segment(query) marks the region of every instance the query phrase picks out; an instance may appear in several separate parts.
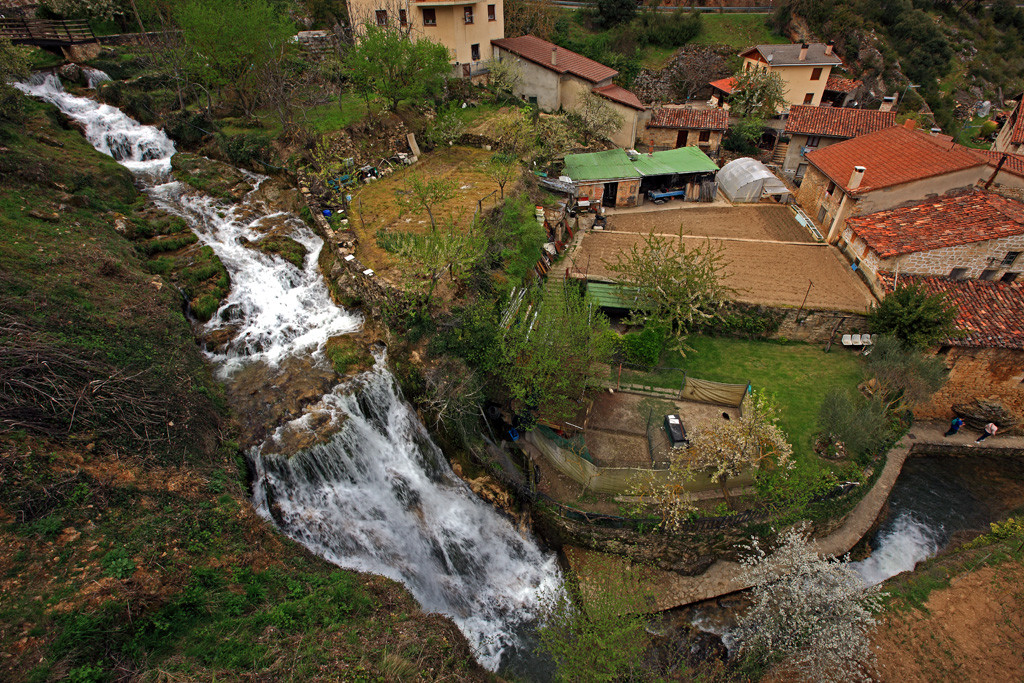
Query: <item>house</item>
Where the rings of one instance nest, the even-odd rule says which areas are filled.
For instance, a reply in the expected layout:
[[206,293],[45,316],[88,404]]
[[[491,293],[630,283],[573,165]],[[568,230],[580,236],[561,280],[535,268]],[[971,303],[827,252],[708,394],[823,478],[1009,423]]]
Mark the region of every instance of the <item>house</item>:
[[806,153],[852,138],[877,131],[895,125],[896,111],[885,112],[874,110],[796,105],[791,107],[784,133],[790,138],[782,166],[783,172],[793,174],[798,183],[803,177],[808,165],[804,157]]
[[719,169],[715,163],[697,147],[683,147],[675,149],[644,154],[617,149],[594,153],[566,155],[563,174],[571,179],[577,196],[586,197],[592,202],[611,207],[637,206],[645,192],[686,188],[686,198],[693,201],[713,201],[715,194],[714,179]]
[[729,98],[733,92],[737,84],[737,79],[733,77],[728,77],[708,83],[712,89],[712,95],[708,103],[713,107],[721,108],[727,111],[730,107],[729,102]]
[[1021,112],[1024,97],[1022,97],[1000,130],[995,141],[990,149],[997,152],[1006,152],[1018,154],[1024,154],[1024,116]]
[[962,334],[945,341],[936,351],[945,361],[950,373],[944,386],[925,404],[913,409],[917,419],[950,419],[952,405],[966,403],[975,398],[997,400],[1018,417],[1024,416],[1024,283],[974,280],[955,280],[939,277],[908,276],[883,273],[880,277],[886,291],[891,292],[897,287],[909,283],[919,284],[927,293],[944,293],[958,311],[956,324]]
[[[829,105],[837,107],[844,107],[848,105],[850,99],[858,90],[863,85],[863,81],[850,79],[833,74],[827,80],[821,104],[822,106]],[[853,102],[853,107],[857,104]]]
[[913,129],[913,121],[908,121],[906,125],[890,127],[828,146],[805,155],[808,166],[797,195],[797,200],[808,215],[819,223],[830,244],[839,241],[847,217],[876,212],[998,180],[1003,187],[1024,189],[1024,178],[1008,171],[1017,160],[996,169],[999,163],[990,155],[955,144],[948,137],[932,135]]
[[601,96],[623,119],[621,128],[610,136],[613,143],[624,148],[633,148],[639,131],[639,116],[646,108],[633,93],[614,84],[611,80],[618,74],[616,70],[571,51],[531,35],[492,41],[495,58],[516,60],[522,66],[522,80],[515,90],[515,94],[535,104],[543,111],[552,112],[560,110],[574,111],[581,105],[580,94],[589,91]]
[[696,146],[706,153],[717,154],[724,133],[728,127],[729,120],[728,113],[722,109],[703,109],[673,106],[665,106],[652,112],[646,127],[645,139],[653,149],[669,149],[690,146]]
[[1017,281],[1024,266],[1024,204],[989,191],[972,190],[962,194],[941,197],[908,206],[847,218],[839,246],[861,270],[876,295],[883,296],[879,274],[883,272],[966,279]]
[[467,78],[485,73],[484,62],[492,57],[491,41],[504,38],[503,0],[468,1],[456,3],[440,0],[347,0],[348,13],[352,26],[359,27],[368,22],[380,25],[396,25],[408,31],[413,38],[427,38],[448,48],[455,75]]
[[[833,52],[833,46],[831,42],[825,44],[815,43],[772,45],[757,45],[739,54],[744,63],[741,68],[745,71],[756,69],[778,74],[784,84],[789,105],[820,105],[833,68],[842,66],[842,60]],[[778,113],[783,113],[786,108],[782,108]]]

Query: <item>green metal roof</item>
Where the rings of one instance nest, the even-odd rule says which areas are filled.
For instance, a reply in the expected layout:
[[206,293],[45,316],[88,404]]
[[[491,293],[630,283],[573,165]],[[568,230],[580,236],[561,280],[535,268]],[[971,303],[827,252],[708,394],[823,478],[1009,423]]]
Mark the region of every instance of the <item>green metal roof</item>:
[[643,154],[631,161],[624,149],[616,149],[594,153],[566,155],[563,174],[569,177],[575,182],[584,182],[598,180],[634,179],[649,176],[714,172],[718,170],[718,166],[697,147],[684,147],[676,149],[656,152],[651,155]]
[[601,308],[631,309],[636,305],[637,287],[625,287],[619,284],[595,282],[591,281],[587,283],[587,292]]

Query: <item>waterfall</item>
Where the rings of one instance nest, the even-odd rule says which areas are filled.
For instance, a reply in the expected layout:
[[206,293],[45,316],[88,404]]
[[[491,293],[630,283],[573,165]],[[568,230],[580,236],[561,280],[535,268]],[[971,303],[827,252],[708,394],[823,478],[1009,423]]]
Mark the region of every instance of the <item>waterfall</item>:
[[921,521],[913,513],[901,509],[889,526],[878,535],[878,546],[869,557],[862,561],[852,562],[850,566],[858,572],[867,585],[874,585],[900,573],[913,570],[918,563],[934,555],[939,550],[939,539],[935,530]]
[[[273,437],[248,452],[256,473],[253,503],[263,515],[276,521],[285,533],[339,566],[384,575],[403,582],[425,609],[449,615],[468,638],[483,665],[493,670],[521,644],[517,632],[536,618],[538,595],[559,589],[561,578],[554,557],[518,532],[510,521],[477,498],[453,472],[408,403],[403,400],[380,352],[374,369],[332,389],[314,407],[341,428],[327,440],[290,458],[275,452]],[[83,125],[88,139],[96,148],[131,169],[158,205],[185,219],[202,242],[213,249],[231,275],[232,291],[208,325],[212,330],[230,323],[238,330],[226,351],[208,355],[228,382],[246,363],[263,362],[272,368],[288,357],[321,354],[327,338],[359,329],[361,318],[333,304],[316,263],[322,242],[298,217],[268,210],[252,193],[236,206],[197,193],[168,178],[174,144],[160,129],[140,124],[113,107],[67,94],[51,73],[17,85],[23,92],[50,102]],[[308,248],[303,268],[242,245],[243,239],[255,239],[264,220],[288,226],[291,237]],[[308,429],[311,412],[276,429]],[[250,174],[256,187],[264,178]]]
[[103,71],[84,65],[80,67],[87,80],[87,88],[92,89],[96,89],[100,83],[106,82],[111,80],[109,76]]

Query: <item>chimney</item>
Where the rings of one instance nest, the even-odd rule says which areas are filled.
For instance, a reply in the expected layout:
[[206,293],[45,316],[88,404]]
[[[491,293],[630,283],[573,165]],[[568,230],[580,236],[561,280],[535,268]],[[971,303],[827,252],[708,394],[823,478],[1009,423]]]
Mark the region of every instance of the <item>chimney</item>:
[[552,48],[551,55],[551,65],[556,66],[557,64],[557,46],[553,46]]
[[861,185],[866,169],[864,166],[855,166],[850,178],[847,189],[850,191],[856,190]]
[[829,56],[833,54],[834,45],[834,41],[829,40],[825,45],[824,54]]
[[908,118],[903,124],[906,129],[910,130],[914,130],[916,127],[916,120]]
[[805,43],[802,43],[799,55],[799,61],[805,61],[808,52],[809,44]]

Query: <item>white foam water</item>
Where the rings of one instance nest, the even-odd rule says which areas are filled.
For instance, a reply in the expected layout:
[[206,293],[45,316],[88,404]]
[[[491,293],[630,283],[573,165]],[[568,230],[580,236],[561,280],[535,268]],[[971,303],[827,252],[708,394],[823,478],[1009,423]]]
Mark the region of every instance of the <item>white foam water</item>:
[[[503,657],[521,645],[518,630],[535,619],[539,595],[560,589],[561,577],[553,554],[542,551],[533,540],[520,534],[509,520],[478,499],[453,472],[408,403],[403,400],[381,353],[374,369],[324,395],[317,408],[332,413],[332,423],[344,425],[327,441],[289,458],[273,452],[272,439],[248,452],[256,473],[253,503],[262,514],[275,520],[287,534],[340,566],[384,575],[403,582],[425,609],[449,615],[466,635],[483,665],[496,671]],[[202,242],[212,248],[227,268],[232,282],[231,293],[209,324],[213,328],[231,324],[239,328],[227,350],[209,355],[226,378],[248,362],[262,361],[272,366],[290,356],[321,353],[328,337],[359,329],[361,318],[333,304],[316,263],[322,243],[295,215],[269,213],[251,193],[239,207],[197,194],[168,179],[174,144],[160,129],[140,124],[113,107],[68,94],[54,75],[45,75],[18,86],[23,92],[50,102],[82,124],[92,145],[132,169],[158,205],[186,220]],[[241,244],[258,236],[261,221],[285,222],[292,237],[309,250],[302,268]],[[305,416],[289,426],[306,427]]]
[[875,585],[902,572],[913,571],[917,564],[938,552],[939,542],[936,531],[919,520],[908,511],[900,511],[893,521],[890,529],[879,537],[878,546],[866,560],[851,563],[851,567],[859,573],[866,585]]

